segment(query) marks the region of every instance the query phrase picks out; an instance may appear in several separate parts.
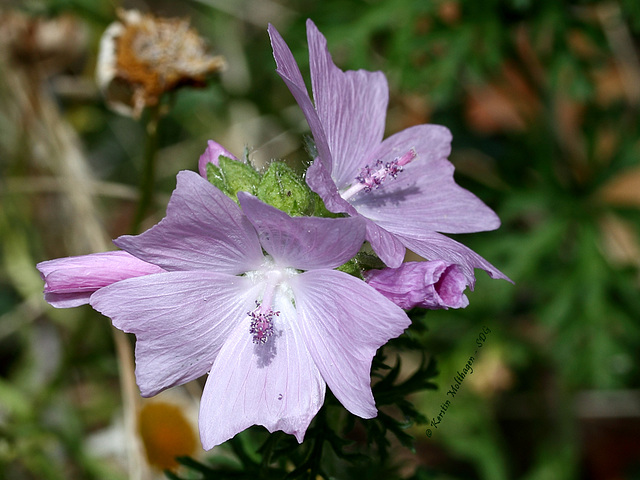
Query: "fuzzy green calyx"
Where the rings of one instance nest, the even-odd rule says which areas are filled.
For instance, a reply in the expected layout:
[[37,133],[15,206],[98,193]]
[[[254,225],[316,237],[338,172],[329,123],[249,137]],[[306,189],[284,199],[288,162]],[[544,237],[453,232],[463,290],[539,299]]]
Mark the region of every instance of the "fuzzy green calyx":
[[228,196],[238,203],[237,192],[244,191],[257,196],[260,200],[281,210],[292,216],[302,216],[309,215],[321,217],[339,217],[344,215],[333,213],[327,210],[322,200],[316,193],[311,191],[301,176],[285,163],[281,161],[273,161],[263,175],[253,168],[250,163],[221,156],[218,158],[219,166],[209,162],[206,167],[207,175],[207,180]]
[[247,163],[221,156],[219,158],[219,167],[211,163],[207,163],[207,180],[237,202],[237,192],[244,191],[256,195],[261,181],[261,176],[256,170]]
[[279,161],[275,161],[270,164],[268,169],[264,174],[257,190],[257,195],[259,199],[283,211],[291,216],[300,216],[312,214],[315,207],[315,202],[310,190],[302,179],[296,172],[283,162]]

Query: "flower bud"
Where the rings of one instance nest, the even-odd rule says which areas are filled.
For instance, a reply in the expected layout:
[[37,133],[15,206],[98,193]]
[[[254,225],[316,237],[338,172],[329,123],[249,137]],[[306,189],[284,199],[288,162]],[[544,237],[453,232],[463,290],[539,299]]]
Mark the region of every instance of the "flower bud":
[[45,300],[56,308],[67,308],[87,304],[91,295],[101,288],[122,280],[130,278],[164,272],[165,270],[155,265],[143,261],[124,251],[113,251],[80,256],[61,258],[40,263],[36,266],[45,282],[44,288]]
[[237,202],[237,192],[244,191],[256,195],[261,179],[261,175],[248,162],[248,153],[242,162],[221,145],[209,139],[208,145],[204,153],[200,156],[198,166],[200,174],[215,186],[232,199]]
[[271,205],[285,212],[291,216],[301,216],[309,213],[313,211],[314,203],[311,192],[305,183],[296,172],[284,163],[279,161],[275,161],[270,164],[269,168],[265,173],[258,188],[258,198],[266,203]]
[[224,179],[228,191],[231,197],[235,200],[238,192],[243,191],[256,195],[261,179],[260,175],[250,164],[220,155],[219,160],[219,167]]
[[415,307],[431,309],[465,308],[469,303],[464,291],[468,284],[460,266],[439,260],[434,261],[412,262],[403,263],[400,267],[366,271],[364,275],[366,282],[403,309],[408,310]]
[[207,164],[211,163],[216,166],[219,166],[219,157],[223,156],[237,161],[236,157],[220,144],[212,140],[208,140],[206,150],[199,158],[198,168],[201,176],[206,179],[208,178],[207,171]]

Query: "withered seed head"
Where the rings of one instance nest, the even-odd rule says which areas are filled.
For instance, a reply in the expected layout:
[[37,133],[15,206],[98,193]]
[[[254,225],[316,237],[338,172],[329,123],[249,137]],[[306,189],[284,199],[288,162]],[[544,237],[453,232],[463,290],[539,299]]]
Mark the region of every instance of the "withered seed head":
[[145,107],[156,105],[163,93],[188,85],[193,86],[203,86],[207,76],[225,68],[225,59],[221,56],[212,56],[208,54],[205,42],[189,24],[188,20],[176,18],[160,18],[133,10],[127,11],[122,10],[118,12],[121,21],[112,23],[102,36],[96,74],[98,83],[103,92],[110,107],[123,114],[137,118]]

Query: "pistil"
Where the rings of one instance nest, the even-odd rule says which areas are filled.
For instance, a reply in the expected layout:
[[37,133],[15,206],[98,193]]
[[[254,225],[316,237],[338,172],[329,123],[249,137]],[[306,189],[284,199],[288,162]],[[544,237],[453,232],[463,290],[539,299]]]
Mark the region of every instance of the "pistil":
[[357,182],[340,195],[344,200],[348,200],[356,194],[361,191],[368,193],[374,189],[378,189],[387,178],[390,177],[395,179],[399,173],[403,171],[403,167],[415,159],[417,155],[415,149],[412,149],[403,155],[385,163],[379,160],[371,168],[368,164],[364,167],[356,178]]
[[258,344],[265,344],[274,333],[273,318],[280,315],[280,311],[272,311],[272,303],[275,290],[281,277],[281,272],[273,271],[266,274],[266,284],[263,296],[262,301],[256,301],[256,309],[246,313],[252,318],[249,332],[253,337],[253,343]]

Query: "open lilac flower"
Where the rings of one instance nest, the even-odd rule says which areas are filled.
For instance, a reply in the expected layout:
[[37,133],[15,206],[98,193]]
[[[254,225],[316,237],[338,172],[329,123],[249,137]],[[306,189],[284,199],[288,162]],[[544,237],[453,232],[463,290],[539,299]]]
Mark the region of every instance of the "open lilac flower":
[[468,298],[463,293],[468,283],[462,271],[458,265],[452,265],[440,260],[420,262],[407,262],[396,268],[375,269],[364,272],[366,282],[403,309],[408,310],[415,307],[431,309],[463,308],[469,305]]
[[377,349],[392,338],[400,335],[411,322],[403,310],[363,281],[334,269],[356,254],[364,239],[365,225],[360,218],[335,218],[291,217],[244,192],[237,194],[242,208],[194,172],[181,172],[167,209],[167,216],[157,225],[139,236],[124,236],[114,241],[119,247],[143,261],[161,267],[166,272],[123,280],[101,289],[91,296],[90,305],[112,319],[115,327],[136,334],[136,377],[143,396],[152,396],[169,387],[190,381],[209,372],[200,407],[200,429],[203,446],[208,450],[254,424],[293,434],[301,443],[309,423],[323,404],[326,384],[349,412],[367,419],[377,415],[370,385],[370,365]]
[[441,233],[467,233],[495,229],[501,224],[496,214],[474,195],[456,184],[453,177],[454,166],[447,160],[450,150],[451,134],[445,127],[434,125],[414,126],[383,140],[389,86],[383,73],[360,70],[344,72],[335,66],[327,49],[326,39],[309,19],[307,29],[313,97],[312,103],[302,76],[290,50],[276,29],[270,25],[269,32],[278,72],[302,109],[315,139],[318,157],[307,173],[307,184],[321,196],[329,210],[363,218],[366,222],[366,237],[379,257],[390,267],[400,267],[406,247],[430,260],[441,260],[460,265],[472,288],[475,282],[474,268],[483,268],[494,278],[508,278],[476,253]]
[[118,251],[79,256],[62,258],[41,262],[36,267],[45,283],[44,290],[45,300],[56,308],[70,308],[89,303],[90,296],[99,289],[125,279],[146,275],[163,272],[162,268],[143,261],[125,252]]

